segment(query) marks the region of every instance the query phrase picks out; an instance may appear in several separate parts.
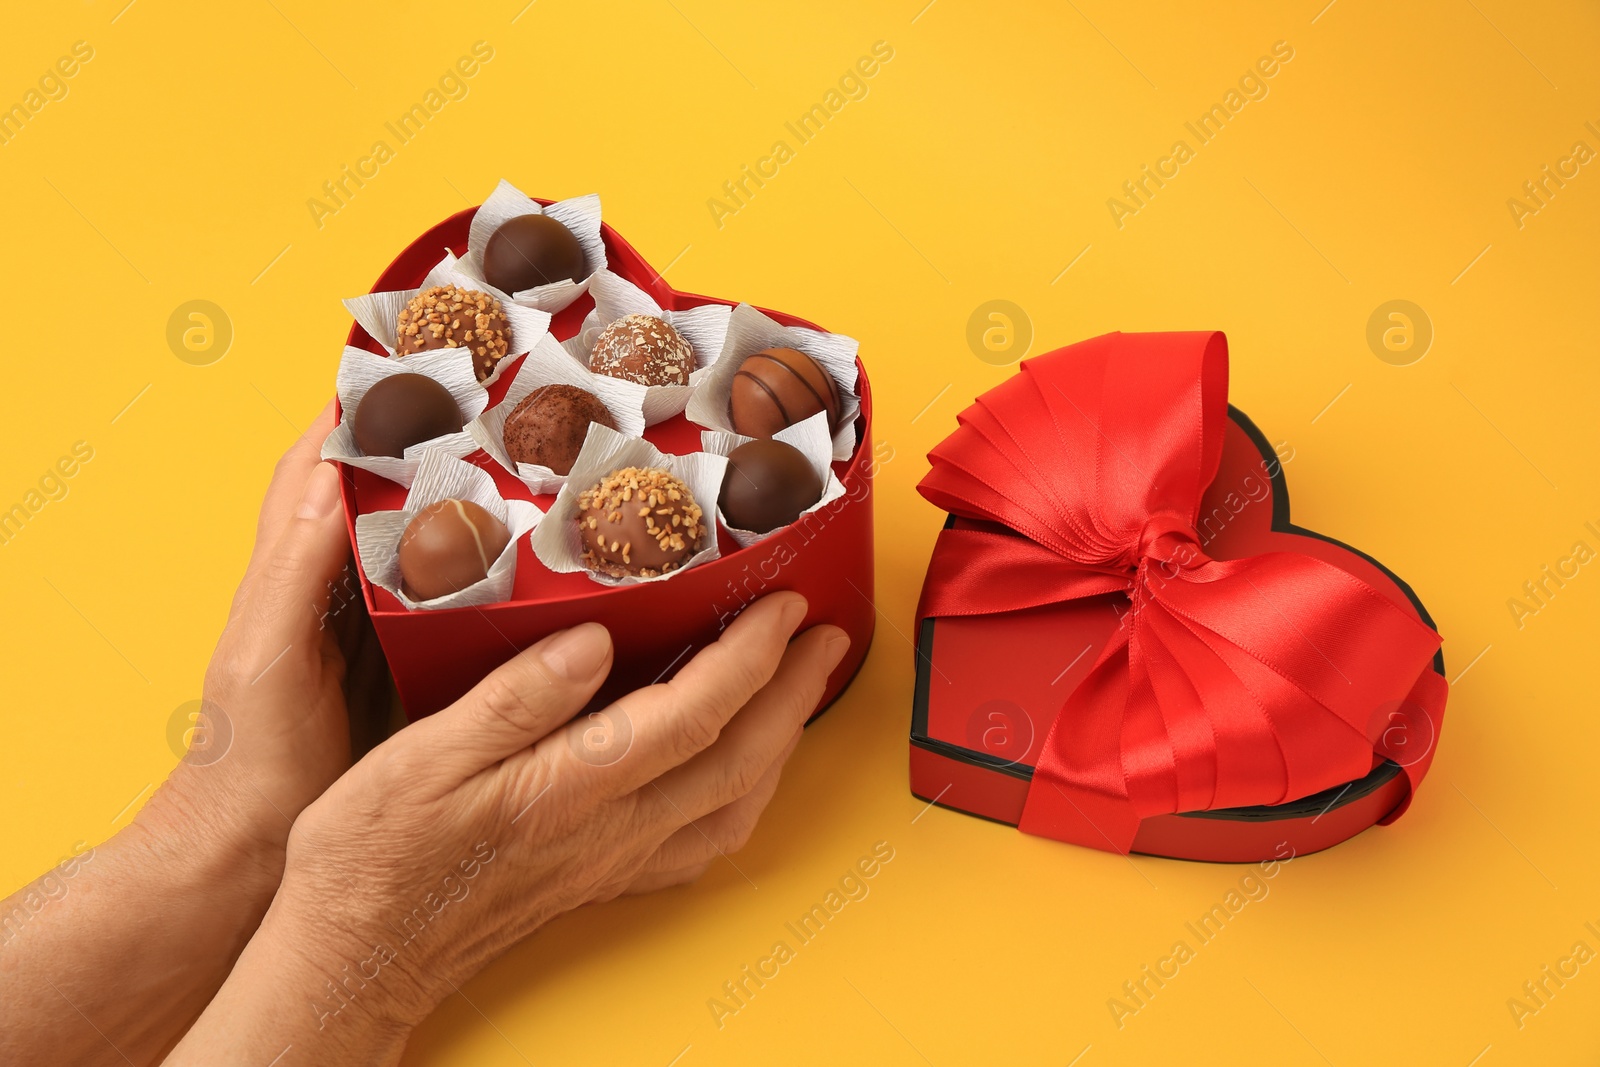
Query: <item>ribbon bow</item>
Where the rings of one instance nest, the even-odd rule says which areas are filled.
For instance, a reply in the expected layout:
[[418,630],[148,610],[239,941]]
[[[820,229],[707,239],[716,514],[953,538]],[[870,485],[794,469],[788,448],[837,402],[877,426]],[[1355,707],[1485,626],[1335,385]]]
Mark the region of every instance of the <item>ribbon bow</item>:
[[[1440,644],[1439,634],[1365,582],[1327,561],[1288,550],[1231,560],[1209,559],[1194,529],[1203,495],[1217,475],[1227,421],[1227,345],[1221,332],[1107,334],[1025,362],[1020,372],[962,412],[957,430],[928,454],[933,467],[918,486],[925,499],[958,516],[1004,526],[945,530],[936,544],[917,617],[998,614],[1111,592],[1130,599],[1121,627],[1051,724],[1033,775],[1020,827],[1027,832],[1126,853],[1143,818],[1168,813],[1286,802],[1366,775],[1382,757],[1369,733],[1375,710],[1404,702],[1418,685],[1435,737],[1445,695],[1442,677],[1424,670]],[[1431,752],[1405,766],[1413,791],[1431,761]]]

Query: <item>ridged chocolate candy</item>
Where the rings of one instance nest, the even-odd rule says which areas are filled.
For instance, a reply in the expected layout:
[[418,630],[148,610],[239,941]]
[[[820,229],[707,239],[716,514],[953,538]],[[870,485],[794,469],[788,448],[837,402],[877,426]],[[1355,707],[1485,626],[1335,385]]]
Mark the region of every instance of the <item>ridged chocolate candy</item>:
[[793,348],[777,347],[762,350],[745,357],[733,379],[729,400],[729,421],[735,431],[747,437],[769,438],[777,431],[821,412],[826,411],[830,432],[837,430],[841,407],[838,385],[827,371],[809,356]]

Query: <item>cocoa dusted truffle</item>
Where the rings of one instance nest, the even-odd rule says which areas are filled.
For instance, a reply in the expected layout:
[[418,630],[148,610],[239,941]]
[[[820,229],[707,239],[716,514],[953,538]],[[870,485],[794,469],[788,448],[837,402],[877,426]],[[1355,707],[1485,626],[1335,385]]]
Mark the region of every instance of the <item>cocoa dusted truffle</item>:
[[446,499],[427,506],[413,518],[404,531],[397,554],[403,590],[412,600],[429,600],[464,589],[486,577],[490,568],[509,544],[510,533],[506,526],[476,503],[464,500]]
[[792,523],[808,508],[817,503],[823,492],[822,480],[804,454],[794,447],[781,441],[763,439],[747,442],[733,449],[729,455],[719,501],[722,514],[729,525],[738,529],[764,533]]
[[471,349],[476,378],[482,382],[489,377],[498,361],[506,355],[509,347],[509,325],[500,302],[495,298],[481,292],[452,286],[437,286],[418,293],[399,314],[397,325],[397,354],[403,356],[427,350],[461,347]]
[[367,456],[402,457],[406,447],[462,430],[463,420],[454,398],[442,384],[422,374],[401,373],[382,378],[369,389],[358,404],[352,418],[352,432],[357,447]]
[[542,465],[559,475],[568,474],[580,451],[591,423],[598,423],[615,431],[617,427],[608,409],[596,396],[581,388],[564,384],[551,384],[533,390],[519,402],[507,417],[503,429],[503,441],[512,462]]
[[809,356],[793,348],[777,347],[762,350],[745,357],[734,377],[729,398],[729,421],[735,431],[747,437],[769,438],[777,431],[822,411],[826,411],[830,432],[836,432],[842,408],[838,384],[822,366]]
[[668,472],[657,468],[628,467],[614,471],[579,495],[577,521],[584,549],[581,560],[589,569],[614,577],[653,577],[678,569],[701,548],[706,536],[712,535],[688,486]]
[[585,257],[581,245],[569,229],[557,220],[543,214],[530,214],[512,218],[496,229],[486,243],[483,256],[484,280],[501,291],[510,294],[563,280],[577,281],[585,277]]
[[606,326],[597,337],[589,364],[593,372],[649,386],[687,384],[694,367],[694,353],[691,346],[674,327],[661,319],[643,314],[630,314]]

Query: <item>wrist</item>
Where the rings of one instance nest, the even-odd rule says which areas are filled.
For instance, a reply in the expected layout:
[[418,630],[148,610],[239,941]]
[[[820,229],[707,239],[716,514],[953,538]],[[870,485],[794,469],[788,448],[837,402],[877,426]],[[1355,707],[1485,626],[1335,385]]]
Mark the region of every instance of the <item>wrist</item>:
[[219,773],[216,767],[195,767],[181,761],[128,828],[129,841],[152,855],[161,867],[190,885],[213,896],[212,904],[229,904],[253,913],[247,931],[253,928],[270,903],[282,877],[289,821],[274,812],[270,820],[248,796],[249,786]]

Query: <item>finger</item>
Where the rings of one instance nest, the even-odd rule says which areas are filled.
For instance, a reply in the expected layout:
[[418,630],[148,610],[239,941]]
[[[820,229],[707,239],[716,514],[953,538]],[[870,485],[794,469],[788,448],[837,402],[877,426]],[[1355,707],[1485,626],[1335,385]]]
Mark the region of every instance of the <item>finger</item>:
[[849,638],[835,626],[819,626],[808,631],[791,643],[772,679],[734,717],[715,744],[638,792],[639,803],[647,818],[652,816],[670,825],[696,820],[754,791],[766,771],[813,712],[822,695],[827,678],[849,647]]
[[247,576],[258,568],[260,562],[278,542],[292,517],[308,477],[320,459],[322,445],[335,424],[334,401],[330,400],[308,429],[293,442],[278,462],[265,494],[258,522],[256,540]]
[[783,769],[799,742],[803,731],[797,728],[793,736],[770,764],[750,792],[673,832],[659,847],[646,863],[641,874],[679,871],[727,857],[745,847],[760,817],[775,794]]
[[404,729],[391,740],[410,739],[404,742],[426,756],[426,765],[441,783],[455,784],[526,749],[569,720],[587,704],[610,670],[613,646],[608,631],[598,623],[587,623],[549,636],[500,666],[451,706]]
[[[738,709],[767,682],[782,659],[789,640],[808,608],[805,599],[795,592],[779,592],[760,599],[743,612],[717,641],[698,652],[670,682],[653,685],[622,697],[605,712],[619,722],[629,747],[619,756],[583,761],[603,794],[624,796],[711,746]],[[582,733],[590,724],[574,723],[573,753],[583,753]]]
[[305,481],[303,491],[276,545],[263,559],[245,606],[249,644],[261,647],[267,656],[276,656],[299,643],[316,643],[320,650],[321,631],[337,579],[350,557],[350,545],[342,513],[338,507],[340,474],[331,463],[318,463]]

